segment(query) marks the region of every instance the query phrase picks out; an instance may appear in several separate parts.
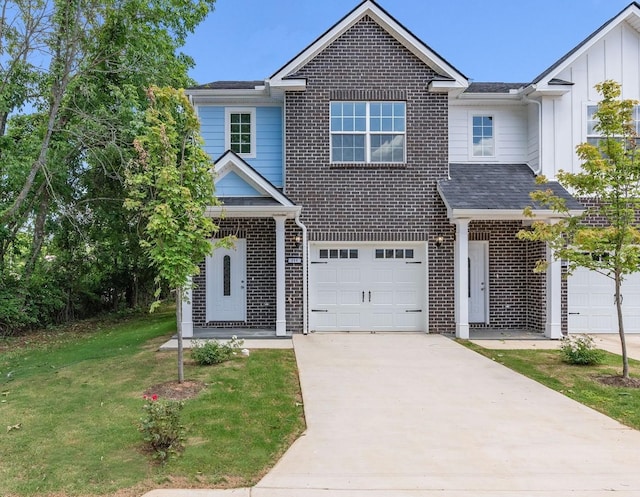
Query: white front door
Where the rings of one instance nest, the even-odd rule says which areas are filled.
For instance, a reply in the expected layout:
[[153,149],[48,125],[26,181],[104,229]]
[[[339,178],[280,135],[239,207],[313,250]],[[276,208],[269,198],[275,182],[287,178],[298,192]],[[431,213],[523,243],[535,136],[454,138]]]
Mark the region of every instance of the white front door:
[[487,323],[488,288],[488,242],[484,241],[470,241],[468,247],[469,295],[469,323]]
[[310,330],[315,331],[425,331],[427,318],[426,293],[426,267],[425,246],[416,244],[388,243],[378,244],[315,244],[310,247],[311,263],[309,278],[310,314]]
[[206,258],[206,321],[246,321],[246,239],[237,239],[233,248],[216,248],[210,256]]

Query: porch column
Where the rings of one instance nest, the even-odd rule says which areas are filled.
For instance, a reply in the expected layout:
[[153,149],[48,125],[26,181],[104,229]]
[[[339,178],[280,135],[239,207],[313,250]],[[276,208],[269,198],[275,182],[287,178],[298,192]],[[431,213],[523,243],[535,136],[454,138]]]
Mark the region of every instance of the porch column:
[[468,296],[469,286],[468,257],[468,235],[469,219],[455,219],[454,223],[456,226],[456,236],[454,248],[454,281],[455,302],[456,338],[469,339],[469,300]]
[[192,284],[191,277],[188,278],[187,288],[184,292],[185,300],[181,303],[182,307],[181,312],[181,324],[182,334],[183,338],[193,338],[193,326],[192,303]]
[[547,244],[546,253],[546,259],[549,263],[546,273],[546,313],[545,336],[551,339],[562,339],[561,314],[561,287],[562,283],[561,272],[561,260],[555,258],[555,254]]
[[286,301],[285,284],[286,280],[285,273],[285,222],[286,218],[283,216],[274,216],[276,227],[276,336],[286,336]]

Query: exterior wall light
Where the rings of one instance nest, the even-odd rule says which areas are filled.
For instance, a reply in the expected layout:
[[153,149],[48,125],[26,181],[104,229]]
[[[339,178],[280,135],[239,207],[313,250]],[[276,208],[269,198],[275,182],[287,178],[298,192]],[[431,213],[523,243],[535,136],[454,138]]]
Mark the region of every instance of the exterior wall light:
[[299,235],[295,235],[292,240],[296,247],[296,248],[300,248],[302,240],[301,236]]
[[443,236],[440,235],[435,238],[435,244],[436,248],[440,248],[443,244],[444,240]]

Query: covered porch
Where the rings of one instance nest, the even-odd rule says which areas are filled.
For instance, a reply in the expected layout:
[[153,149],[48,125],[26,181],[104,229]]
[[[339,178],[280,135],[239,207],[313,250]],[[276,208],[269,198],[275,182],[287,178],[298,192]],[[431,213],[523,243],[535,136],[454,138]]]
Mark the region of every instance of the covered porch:
[[[521,330],[531,333],[538,333],[549,339],[560,339],[563,335],[563,317],[566,313],[566,303],[563,298],[562,262],[555,258],[550,248],[539,242],[517,241],[517,232],[532,221],[524,215],[524,208],[531,207],[537,220],[553,223],[559,219],[558,214],[534,204],[529,195],[533,190],[549,188],[564,199],[571,210],[581,211],[583,206],[556,182],[540,185],[536,183],[534,174],[526,164],[499,165],[493,164],[450,164],[450,178],[439,182],[438,190],[447,210],[448,219],[455,227],[454,255],[455,335],[459,338],[467,339],[483,330],[506,332],[510,330]],[[541,259],[549,261],[544,275],[532,275],[535,262]]]

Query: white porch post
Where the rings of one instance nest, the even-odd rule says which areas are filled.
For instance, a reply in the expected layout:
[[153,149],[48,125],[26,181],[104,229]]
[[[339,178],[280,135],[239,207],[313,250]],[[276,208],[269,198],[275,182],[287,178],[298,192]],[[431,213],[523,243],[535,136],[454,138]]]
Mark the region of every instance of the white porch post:
[[468,262],[468,235],[469,219],[455,219],[454,222],[456,226],[456,236],[454,250],[454,274],[455,310],[456,330],[456,338],[469,339],[469,304],[468,293],[469,285]]
[[189,277],[188,284],[188,289],[184,292],[185,299],[181,303],[182,307],[181,318],[181,324],[182,334],[183,338],[189,338],[193,337],[193,326],[192,303],[192,290],[191,286],[192,284],[191,277]]
[[549,246],[546,247],[546,259],[549,263],[546,273],[546,313],[545,336],[551,339],[562,339],[561,316],[561,261],[555,258],[555,255]]
[[285,273],[285,216],[274,216],[276,227],[276,336],[286,336],[286,301],[285,284],[286,280]]

